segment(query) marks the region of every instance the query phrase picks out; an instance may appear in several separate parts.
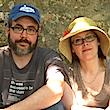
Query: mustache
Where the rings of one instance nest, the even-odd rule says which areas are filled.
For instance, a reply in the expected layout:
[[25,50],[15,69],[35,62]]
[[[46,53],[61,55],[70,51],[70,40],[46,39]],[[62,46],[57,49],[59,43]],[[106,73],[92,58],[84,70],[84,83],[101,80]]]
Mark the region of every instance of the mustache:
[[18,43],[23,42],[27,43],[31,45],[31,42],[29,40],[22,38],[23,39],[16,40],[15,43]]

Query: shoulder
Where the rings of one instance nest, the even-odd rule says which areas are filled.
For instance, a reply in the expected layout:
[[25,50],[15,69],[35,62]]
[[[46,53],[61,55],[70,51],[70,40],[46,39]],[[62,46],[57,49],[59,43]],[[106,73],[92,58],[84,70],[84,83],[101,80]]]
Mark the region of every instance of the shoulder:
[[46,56],[49,57],[59,56],[60,58],[60,54],[54,50],[52,49],[47,48],[37,47],[36,50],[40,56],[41,58],[41,56],[46,57]]
[[66,73],[70,72],[74,72],[74,69],[73,64],[67,64],[63,66],[66,68],[64,69],[68,72]]
[[0,47],[0,53],[4,51],[9,51],[9,46],[2,46],[4,47]]
[[110,59],[106,59],[104,63],[106,67],[106,71],[108,72],[109,71],[110,73],[110,67],[109,69],[110,65]]
[[47,48],[37,47],[36,50],[37,48],[39,52],[44,52],[49,53],[47,52],[57,53],[55,50]]
[[109,59],[105,59],[107,60],[105,61],[107,65],[109,65],[110,67],[110,58],[107,58]]
[[64,64],[64,69],[66,73],[66,76],[70,77],[74,75],[74,69],[72,64],[66,64],[65,66]]
[[109,75],[109,81],[110,79],[110,59],[107,59],[105,64],[106,68],[106,72],[107,78]]
[[0,56],[4,54],[9,54],[10,48],[9,50],[9,46],[3,46],[5,47],[0,47]]
[[9,54],[9,49],[10,51],[9,46],[3,46],[5,47],[0,47],[0,71],[4,65],[3,66],[4,62],[3,64],[5,56],[8,56]]
[[70,63],[72,64],[68,63],[70,64],[65,65],[65,69],[66,75],[67,75],[69,80],[70,80],[71,83],[74,79],[75,82],[79,76],[78,73],[80,72],[79,63],[74,63],[76,64]]

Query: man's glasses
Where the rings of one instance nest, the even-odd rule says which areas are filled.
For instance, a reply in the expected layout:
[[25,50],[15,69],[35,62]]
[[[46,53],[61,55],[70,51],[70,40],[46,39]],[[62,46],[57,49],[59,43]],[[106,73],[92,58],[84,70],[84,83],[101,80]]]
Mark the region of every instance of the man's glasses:
[[78,38],[74,39],[71,43],[75,45],[80,45],[84,43],[84,41],[89,42],[91,42],[95,40],[96,36],[97,35],[88,35],[87,37],[83,38]]
[[34,26],[28,26],[27,29],[24,29],[22,25],[15,25],[14,27],[10,27],[12,28],[14,32],[19,34],[23,33],[24,30],[26,30],[26,33],[30,35],[34,35],[39,31],[37,30],[36,30]]

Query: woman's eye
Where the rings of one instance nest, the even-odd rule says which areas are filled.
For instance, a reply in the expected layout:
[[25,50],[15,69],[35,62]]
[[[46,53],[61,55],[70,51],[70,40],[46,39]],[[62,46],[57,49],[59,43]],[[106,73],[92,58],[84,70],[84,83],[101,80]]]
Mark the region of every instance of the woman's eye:
[[82,40],[80,39],[76,39],[75,42],[80,42]]
[[87,39],[91,39],[93,37],[91,35],[86,37]]

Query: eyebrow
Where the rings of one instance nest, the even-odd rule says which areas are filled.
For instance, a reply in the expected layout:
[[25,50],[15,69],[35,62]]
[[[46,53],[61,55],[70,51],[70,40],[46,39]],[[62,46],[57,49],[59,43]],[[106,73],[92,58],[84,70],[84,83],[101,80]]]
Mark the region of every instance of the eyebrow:
[[24,27],[20,24],[15,24],[15,26],[17,25],[20,26]]
[[[17,23],[18,24],[13,25],[16,26],[20,26],[24,28],[22,25]],[[29,27],[34,27],[37,31],[39,28],[39,26],[37,30],[35,26],[26,26]]]

